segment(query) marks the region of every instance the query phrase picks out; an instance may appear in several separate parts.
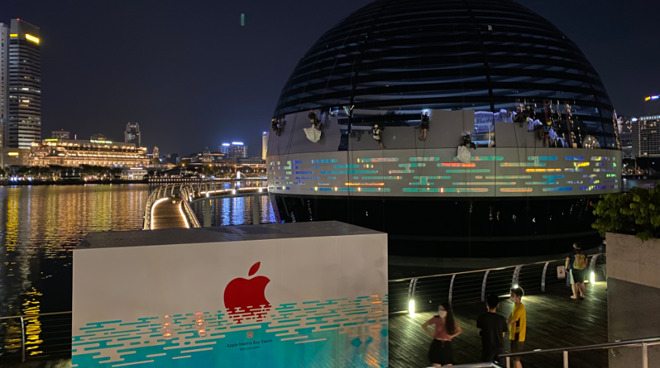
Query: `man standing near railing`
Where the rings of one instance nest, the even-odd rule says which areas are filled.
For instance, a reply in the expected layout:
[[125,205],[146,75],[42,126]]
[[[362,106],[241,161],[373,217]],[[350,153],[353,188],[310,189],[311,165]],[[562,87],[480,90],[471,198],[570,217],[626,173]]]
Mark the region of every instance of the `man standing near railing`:
[[[507,321],[509,328],[510,352],[515,353],[523,351],[526,332],[526,311],[524,306],[521,301],[524,294],[523,288],[517,287],[511,289],[510,296],[511,301],[514,303],[514,307]],[[523,368],[519,356],[513,357],[516,368]]]
[[503,353],[504,347],[504,341],[508,327],[506,318],[498,314],[497,310],[499,306],[499,300],[498,296],[494,294],[489,294],[486,301],[487,308],[487,312],[479,316],[477,320],[477,328],[479,329],[482,342],[482,354],[481,361],[486,362],[499,362],[498,356]]

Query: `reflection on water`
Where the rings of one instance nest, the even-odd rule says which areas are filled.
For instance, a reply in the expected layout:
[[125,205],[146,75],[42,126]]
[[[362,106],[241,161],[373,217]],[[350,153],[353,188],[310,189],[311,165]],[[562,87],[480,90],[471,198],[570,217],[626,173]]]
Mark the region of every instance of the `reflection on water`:
[[[73,186],[40,186],[0,187],[0,242],[4,251],[0,253],[0,316],[33,315],[48,312],[71,310],[72,251],[86,234],[93,231],[119,231],[140,229],[148,193],[148,185],[77,185]],[[25,328],[28,334],[26,340],[26,354],[31,355],[40,355],[43,341],[41,320],[36,317],[26,317]],[[3,352],[21,348],[20,320],[4,320],[0,332],[4,337]]]
[[[25,328],[28,333],[25,352],[28,356],[41,354],[44,343],[42,320],[35,316],[41,313],[71,311],[72,251],[87,233],[97,231],[125,231],[142,229],[144,212],[149,193],[149,186],[145,184],[127,184],[121,185],[26,186],[16,187],[0,187],[0,244],[4,251],[0,252],[0,316],[12,316],[25,315]],[[260,223],[276,222],[267,196],[203,200],[192,204],[201,222],[203,214],[208,217],[211,226],[251,224],[255,213],[250,209],[256,200],[260,205]],[[0,338],[4,342],[0,348],[0,355],[21,349],[21,328],[19,319],[3,320],[0,326]]]
[[256,216],[254,205],[259,204],[258,211],[259,223],[272,223],[276,222],[275,215],[268,196],[264,195],[262,196],[251,196],[245,197],[206,199],[193,202],[192,207],[202,226],[221,226],[234,225],[253,224]]

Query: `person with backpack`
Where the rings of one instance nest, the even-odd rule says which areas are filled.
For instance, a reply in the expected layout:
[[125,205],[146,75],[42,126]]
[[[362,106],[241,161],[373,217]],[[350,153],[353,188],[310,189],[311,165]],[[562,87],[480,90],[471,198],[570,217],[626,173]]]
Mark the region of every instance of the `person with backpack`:
[[586,256],[578,243],[573,243],[573,249],[566,258],[565,264],[565,268],[568,274],[571,285],[572,292],[571,299],[579,299],[578,298],[584,299],[585,295],[586,287],[584,283],[586,270],[588,262]]

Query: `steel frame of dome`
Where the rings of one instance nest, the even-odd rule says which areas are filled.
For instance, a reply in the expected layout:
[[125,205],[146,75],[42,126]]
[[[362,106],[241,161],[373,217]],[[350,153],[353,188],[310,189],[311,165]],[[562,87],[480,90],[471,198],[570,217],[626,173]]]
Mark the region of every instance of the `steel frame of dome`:
[[[496,112],[502,109],[516,111],[529,104],[547,119],[555,120],[558,135],[590,135],[596,137],[603,148],[619,148],[616,137],[612,106],[598,75],[577,46],[548,21],[521,5],[512,1],[461,0],[419,1],[379,0],[355,12],[323,35],[301,59],[282,91],[274,116],[320,108],[329,108],[348,105],[356,108],[395,111],[400,114],[413,113],[426,108],[451,110],[464,109]],[[567,124],[562,122],[567,115],[579,124]]]

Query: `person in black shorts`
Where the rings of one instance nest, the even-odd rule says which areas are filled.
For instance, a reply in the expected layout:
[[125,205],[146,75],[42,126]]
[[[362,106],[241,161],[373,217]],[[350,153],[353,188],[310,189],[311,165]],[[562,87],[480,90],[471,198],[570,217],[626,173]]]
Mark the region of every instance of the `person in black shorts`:
[[486,362],[498,362],[498,356],[503,353],[503,341],[508,329],[506,318],[496,313],[499,306],[499,299],[496,295],[492,294],[487,297],[486,303],[487,307],[487,312],[480,315],[477,320],[477,328],[479,329],[482,343],[482,350],[481,361]]

